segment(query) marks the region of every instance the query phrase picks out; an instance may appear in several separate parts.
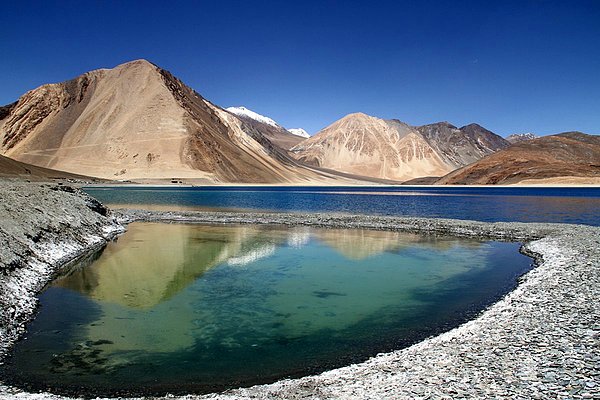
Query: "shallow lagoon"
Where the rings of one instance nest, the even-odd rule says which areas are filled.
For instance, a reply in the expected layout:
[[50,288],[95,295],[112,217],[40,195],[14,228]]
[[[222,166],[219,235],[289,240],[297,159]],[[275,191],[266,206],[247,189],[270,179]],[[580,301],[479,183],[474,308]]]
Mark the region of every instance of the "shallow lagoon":
[[51,388],[56,392],[99,393],[164,393],[203,392],[270,381],[289,376],[299,376],[359,361],[383,351],[397,349],[462,322],[513,288],[517,276],[530,269],[530,259],[518,253],[518,244],[426,236],[384,231],[318,229],[305,227],[239,226],[133,223],[126,234],[48,288],[41,296],[42,309],[30,327],[27,339],[18,344],[3,370],[8,381],[34,389]]

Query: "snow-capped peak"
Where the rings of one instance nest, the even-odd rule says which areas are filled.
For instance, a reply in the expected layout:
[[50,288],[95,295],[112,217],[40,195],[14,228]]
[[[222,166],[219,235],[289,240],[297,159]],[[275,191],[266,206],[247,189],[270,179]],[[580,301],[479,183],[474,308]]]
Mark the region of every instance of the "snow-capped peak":
[[289,132],[297,136],[303,137],[306,138],[310,138],[310,136],[304,129],[300,128],[292,128],[287,130],[289,131]]
[[516,134],[512,134],[506,137],[506,138],[509,142],[514,143],[536,139],[538,136],[532,133],[518,133]]
[[266,117],[244,107],[240,106],[241,107],[230,107],[226,109],[228,111],[234,114],[250,118],[259,122],[267,124],[274,127],[282,127],[270,118]]

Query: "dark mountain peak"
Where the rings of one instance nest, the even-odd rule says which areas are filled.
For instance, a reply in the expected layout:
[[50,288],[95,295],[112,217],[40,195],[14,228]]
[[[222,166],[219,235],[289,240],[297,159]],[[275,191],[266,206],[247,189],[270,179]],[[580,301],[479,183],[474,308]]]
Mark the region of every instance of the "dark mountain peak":
[[459,129],[454,125],[452,124],[447,121],[441,121],[439,122],[433,123],[431,124],[423,125],[423,127],[439,128],[454,129]]
[[473,131],[480,131],[491,132],[491,131],[476,123],[472,123],[468,124],[459,128],[462,131],[470,130]]
[[496,141],[500,143],[501,142],[506,142],[506,140],[501,137],[493,132],[476,123],[471,123],[460,128],[461,132],[472,137],[481,137],[492,138]]

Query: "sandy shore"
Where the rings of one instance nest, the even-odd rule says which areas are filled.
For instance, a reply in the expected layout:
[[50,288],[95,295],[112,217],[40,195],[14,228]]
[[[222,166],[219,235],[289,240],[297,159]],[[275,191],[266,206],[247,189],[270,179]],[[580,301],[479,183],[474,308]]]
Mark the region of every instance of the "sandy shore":
[[[491,239],[529,241],[524,250],[538,260],[539,265],[523,277],[517,289],[473,320],[455,329],[402,350],[376,356],[366,362],[299,379],[285,380],[272,384],[232,390],[221,394],[181,397],[187,399],[289,399],[312,398],[326,399],[501,398],[600,398],[600,309],[597,305],[600,298],[600,228],[574,225],[526,223],[488,223],[439,219],[356,216],[341,216],[317,214],[127,211],[120,211],[115,220],[124,223],[137,220],[203,223],[249,223],[394,230],[432,234],[446,234]],[[62,397],[44,393],[25,393],[17,389],[0,385],[0,399],[58,399]],[[48,281],[61,267],[58,262],[47,263],[49,271],[38,273],[39,265],[25,263],[19,268],[37,281]],[[7,286],[2,280],[3,296],[20,295],[34,296],[40,285],[22,287],[22,282]],[[85,251],[86,245],[71,253],[73,257]],[[32,315],[33,309],[18,310]],[[61,242],[51,242],[56,246],[61,246]]]

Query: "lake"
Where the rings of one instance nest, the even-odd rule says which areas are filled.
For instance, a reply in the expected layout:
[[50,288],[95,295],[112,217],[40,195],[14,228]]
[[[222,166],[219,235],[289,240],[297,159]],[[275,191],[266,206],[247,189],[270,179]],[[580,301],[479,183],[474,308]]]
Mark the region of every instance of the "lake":
[[[379,353],[402,348],[467,321],[513,288],[518,277],[531,268],[531,260],[518,252],[519,244],[382,231],[296,227],[139,223],[130,224],[127,233],[75,267],[70,274],[55,281],[41,295],[40,315],[29,325],[26,339],[20,341],[2,368],[3,381],[28,389],[80,395],[200,393],[306,375],[364,360]],[[162,196],[174,193],[196,193],[189,190],[157,191]]]
[[422,217],[433,217],[483,221],[554,222],[600,225],[600,188],[512,187],[370,187],[218,187],[120,187],[116,188],[102,187],[89,187],[84,190],[104,203],[118,207],[137,207],[154,209],[243,210],[309,212],[327,212]]

